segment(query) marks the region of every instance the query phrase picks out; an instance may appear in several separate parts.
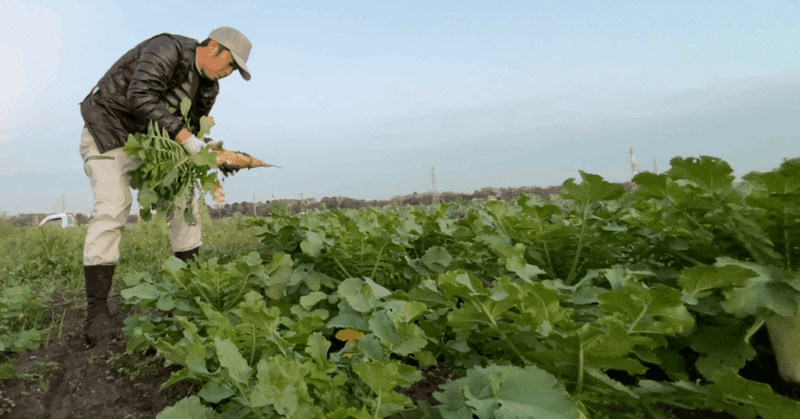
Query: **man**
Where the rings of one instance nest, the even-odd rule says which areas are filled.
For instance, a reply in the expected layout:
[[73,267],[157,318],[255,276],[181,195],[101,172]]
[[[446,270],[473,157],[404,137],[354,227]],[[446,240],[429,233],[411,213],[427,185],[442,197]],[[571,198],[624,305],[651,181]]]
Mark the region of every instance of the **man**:
[[[90,181],[94,197],[93,217],[88,226],[84,245],[83,260],[87,301],[87,315],[84,327],[87,343],[94,346],[101,340],[110,340],[118,331],[110,318],[107,299],[119,254],[121,232],[131,208],[130,173],[139,166],[122,150],[128,134],[145,133],[150,120],[155,122],[190,153],[195,154],[206,144],[192,134],[199,131],[199,118],[209,113],[219,92],[219,80],[238,70],[245,80],[251,80],[246,64],[252,45],[242,33],[232,27],[221,27],[212,31],[203,43],[187,37],[165,33],[147,39],[123,55],[100,80],[80,105],[81,113],[85,123],[80,148],[86,174]],[[175,256],[185,261],[198,254],[201,243],[201,223],[189,226],[183,218],[184,200],[179,210],[168,217],[169,235]],[[189,116],[192,132],[186,129],[178,113],[170,114],[168,108],[180,109],[180,102],[185,96],[192,100]],[[195,219],[200,220],[199,205],[196,196],[191,203]],[[214,148],[221,149],[222,142],[208,142]]]

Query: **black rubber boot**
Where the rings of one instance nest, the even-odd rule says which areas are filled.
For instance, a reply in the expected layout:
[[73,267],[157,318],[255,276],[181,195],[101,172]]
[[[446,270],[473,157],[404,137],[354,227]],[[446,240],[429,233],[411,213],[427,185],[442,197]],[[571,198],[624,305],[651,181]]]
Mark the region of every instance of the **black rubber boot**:
[[87,303],[87,315],[84,328],[87,345],[94,346],[102,340],[110,340],[118,334],[116,328],[110,317],[107,299],[111,286],[116,265],[95,265],[91,266],[84,266],[85,284]]
[[175,257],[185,262],[195,257],[196,257],[199,252],[199,245],[198,247],[190,250],[179,252],[174,252]]

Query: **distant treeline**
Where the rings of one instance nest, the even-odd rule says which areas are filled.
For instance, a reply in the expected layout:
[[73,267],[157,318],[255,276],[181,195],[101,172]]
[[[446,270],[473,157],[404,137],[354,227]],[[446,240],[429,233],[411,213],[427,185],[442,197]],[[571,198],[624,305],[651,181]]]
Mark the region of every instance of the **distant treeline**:
[[[205,200],[212,219],[227,218],[231,217],[237,212],[247,216],[269,216],[272,208],[277,205],[293,213],[297,214],[318,209],[324,205],[326,209],[359,209],[367,207],[377,207],[394,206],[401,207],[431,204],[435,202],[467,202],[473,200],[494,200],[513,201],[522,193],[532,194],[545,198],[559,193],[562,187],[558,185],[545,188],[537,187],[525,187],[507,188],[486,187],[469,194],[465,193],[445,192],[435,193],[431,191],[420,193],[414,192],[408,195],[397,195],[388,200],[371,200],[355,199],[347,197],[324,197],[318,201],[314,198],[296,199],[281,199],[254,203],[248,202],[227,203],[218,207],[210,199]],[[47,216],[52,213],[30,213],[8,216],[0,211],[0,216],[5,222],[18,227],[35,227]],[[80,226],[88,224],[90,218],[82,213],[75,213],[75,221]],[[138,215],[129,215],[127,224],[137,223],[139,219]],[[633,188],[633,183],[629,182],[620,183],[627,190]]]

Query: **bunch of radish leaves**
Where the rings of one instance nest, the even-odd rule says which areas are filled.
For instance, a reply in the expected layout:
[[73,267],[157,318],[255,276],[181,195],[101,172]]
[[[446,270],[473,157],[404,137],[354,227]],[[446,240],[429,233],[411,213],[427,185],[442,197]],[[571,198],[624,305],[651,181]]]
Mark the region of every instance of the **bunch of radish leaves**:
[[[152,217],[151,211],[156,211],[157,217],[164,218],[181,206],[181,200],[185,198],[184,218],[189,225],[196,225],[197,221],[192,214],[191,205],[198,184],[203,192],[212,193],[218,184],[216,172],[209,173],[209,170],[218,166],[216,160],[217,154],[207,146],[202,148],[198,154],[189,154],[177,141],[170,139],[167,131],[159,129],[158,124],[151,121],[146,133],[130,134],[123,148],[127,154],[141,162],[138,168],[131,172],[130,186],[138,190],[138,202],[142,207],[139,214],[142,220],[149,221]],[[180,105],[181,114],[187,129],[190,129],[188,115],[192,100],[184,98]],[[205,208],[204,193],[200,193],[201,210]],[[202,127],[197,137],[203,139],[205,127]],[[169,108],[173,114],[177,109]]]

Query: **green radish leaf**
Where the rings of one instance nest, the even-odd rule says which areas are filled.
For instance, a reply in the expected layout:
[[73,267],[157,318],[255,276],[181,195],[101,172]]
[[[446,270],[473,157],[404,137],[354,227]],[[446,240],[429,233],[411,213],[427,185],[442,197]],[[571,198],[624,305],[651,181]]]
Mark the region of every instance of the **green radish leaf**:
[[381,339],[381,343],[386,346],[394,353],[404,356],[420,351],[427,345],[427,341],[425,333],[416,324],[404,322],[399,319],[393,321],[385,311],[373,313],[369,321],[369,325],[374,334]]
[[167,407],[156,416],[156,419],[183,419],[187,418],[206,419],[216,419],[220,417],[214,410],[206,406],[204,406],[198,397],[193,395],[181,400],[173,406]]
[[191,106],[191,101],[192,100],[187,97],[185,97],[181,100],[180,105],[181,114],[184,118],[188,117],[188,113]]
[[580,185],[576,185],[573,178],[568,179],[563,183],[561,195],[567,199],[572,199],[580,203],[581,206],[587,207],[597,202],[616,199],[622,196],[624,189],[620,184],[612,184],[603,180],[601,176],[587,173],[579,169],[579,172],[583,181]]
[[300,298],[300,304],[304,309],[309,310],[317,303],[327,298],[327,294],[317,291],[310,293],[307,295]]
[[210,381],[201,388],[197,395],[201,397],[204,400],[210,403],[218,403],[221,401],[234,395],[235,391],[226,383],[222,383],[215,381]]
[[755,263],[743,262],[730,258],[719,258],[715,265],[723,269],[736,267],[743,268],[755,275],[747,279],[741,287],[733,287],[722,291],[726,298],[721,304],[726,311],[738,317],[755,316],[765,318],[775,314],[786,317],[794,317],[797,312],[798,301],[800,297],[800,275],[789,273],[774,266],[761,266]]
[[658,284],[649,290],[642,285],[625,287],[599,295],[598,300],[603,311],[616,316],[622,323],[629,333],[655,333],[667,335],[677,334],[694,325],[694,319],[689,313],[681,299],[681,293],[677,290]]
[[136,299],[141,300],[157,300],[163,295],[154,285],[147,283],[141,283],[133,287],[127,289],[121,290],[120,294],[123,299],[128,300]]
[[217,337],[214,341],[220,365],[226,369],[230,377],[236,382],[242,384],[247,384],[251,373],[251,369],[245,360],[241,355],[237,347],[232,342],[227,339],[223,340]]
[[741,405],[743,404],[750,405],[763,419],[782,419],[796,416],[800,410],[800,402],[795,401],[775,394],[768,384],[761,383],[747,380],[738,375],[732,368],[719,369],[713,376],[714,386],[712,396]]
[[0,365],[0,380],[6,380],[11,379],[17,376],[17,371],[15,366],[11,363],[4,363]]
[[445,419],[461,419],[475,415],[480,419],[503,418],[520,418],[579,419],[580,415],[576,402],[570,396],[556,377],[534,366],[524,367],[490,365],[486,368],[478,367],[469,369],[466,377],[448,382],[441,386],[444,390],[433,394],[434,398],[442,403],[440,411]]
[[372,310],[376,305],[378,300],[371,286],[360,279],[356,278],[347,278],[339,285],[338,292],[346,299],[348,304],[355,310],[362,313],[366,313]]
[[307,238],[301,242],[300,246],[304,253],[312,257],[318,257],[323,246],[322,237],[318,234],[314,232],[307,232]]
[[380,411],[375,414],[379,417],[384,417],[401,411],[406,407],[414,406],[410,398],[398,393],[393,389],[398,386],[408,387],[415,382],[421,380],[421,374],[414,368],[410,366],[402,364],[396,361],[391,361],[387,364],[374,362],[353,365],[352,369],[372,390],[381,400],[381,404]]
[[714,289],[729,289],[734,286],[742,287],[749,279],[755,276],[755,272],[740,266],[729,265],[724,267],[714,266],[700,266],[688,268],[682,270],[679,278],[679,282],[685,293],[682,299],[688,304],[696,305],[700,299],[710,296]]
[[700,326],[693,336],[690,346],[701,355],[696,364],[697,370],[710,381],[718,371],[725,368],[732,367],[737,371],[744,367],[746,362],[756,357],[756,352],[751,345],[745,342],[744,338],[747,331],[746,325],[739,325],[733,322],[717,327],[705,325]]
[[451,263],[453,258],[445,248],[440,246],[433,246],[426,251],[421,260],[424,265],[433,272],[439,273],[444,271]]

